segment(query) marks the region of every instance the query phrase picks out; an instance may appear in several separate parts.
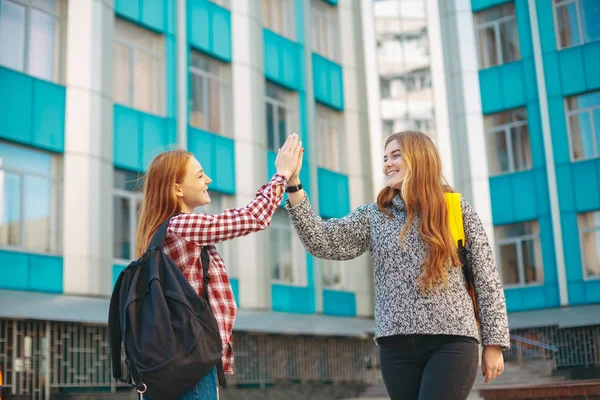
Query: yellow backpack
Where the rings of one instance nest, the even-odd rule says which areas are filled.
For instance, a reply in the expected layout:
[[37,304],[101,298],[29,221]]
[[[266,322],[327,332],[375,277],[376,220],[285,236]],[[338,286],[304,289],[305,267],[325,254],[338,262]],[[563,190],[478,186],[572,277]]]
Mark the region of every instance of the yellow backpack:
[[468,264],[467,251],[465,247],[465,239],[461,201],[461,193],[445,193],[445,197],[447,206],[449,226],[454,242],[457,246],[459,258],[463,266],[462,268],[465,279],[467,291],[472,299],[475,312],[475,315],[478,325],[480,325],[479,313],[478,313],[474,279],[471,266]]

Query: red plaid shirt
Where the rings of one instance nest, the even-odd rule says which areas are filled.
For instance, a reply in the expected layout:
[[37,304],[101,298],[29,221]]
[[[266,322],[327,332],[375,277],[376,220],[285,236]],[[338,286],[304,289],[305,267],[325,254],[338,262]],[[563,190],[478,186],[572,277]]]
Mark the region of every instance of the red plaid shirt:
[[[232,344],[232,331],[236,315],[236,305],[225,265],[214,244],[262,230],[266,229],[270,224],[272,216],[281,203],[287,179],[281,175],[276,174],[269,182],[258,190],[255,198],[246,207],[226,210],[218,215],[210,215],[199,213],[185,213],[172,218],[168,228],[163,251],[173,259],[181,269],[187,279],[200,296],[203,297],[203,273],[200,259],[203,246],[207,246],[210,257],[209,271],[210,281],[208,286],[210,306],[217,321],[223,345],[223,366],[226,373],[233,373],[234,358]],[[280,192],[277,196],[277,187],[280,187]]]

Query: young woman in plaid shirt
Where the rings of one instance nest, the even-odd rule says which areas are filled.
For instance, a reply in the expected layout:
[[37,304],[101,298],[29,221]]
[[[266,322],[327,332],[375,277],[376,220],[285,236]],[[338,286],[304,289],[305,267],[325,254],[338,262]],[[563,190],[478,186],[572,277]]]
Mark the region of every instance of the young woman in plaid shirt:
[[[144,198],[140,212],[136,243],[136,253],[139,258],[146,250],[158,226],[172,214],[182,213],[170,220],[163,251],[175,261],[198,294],[203,297],[203,275],[200,259],[202,248],[207,246],[210,257],[209,271],[210,279],[208,286],[210,306],[217,321],[223,346],[222,362],[226,373],[233,373],[232,330],[236,313],[236,306],[226,268],[214,244],[266,229],[270,224],[272,216],[279,207],[289,178],[295,172],[302,149],[298,136],[294,134],[289,137],[278,152],[275,162],[277,172],[270,181],[259,189],[254,200],[244,207],[226,210],[217,216],[193,212],[194,208],[210,203],[208,187],[212,181],[203,170],[201,165],[191,153],[181,150],[167,151],[156,156],[149,166],[144,185]],[[183,400],[212,400],[218,397],[216,371],[214,370],[178,399]]]

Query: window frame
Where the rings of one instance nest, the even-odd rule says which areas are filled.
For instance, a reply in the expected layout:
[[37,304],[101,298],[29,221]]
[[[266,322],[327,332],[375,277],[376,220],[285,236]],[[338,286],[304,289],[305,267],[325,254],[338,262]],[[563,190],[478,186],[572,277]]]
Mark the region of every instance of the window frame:
[[[64,197],[63,177],[63,160],[58,155],[38,149],[32,149],[25,146],[21,146],[8,142],[0,141],[0,143],[5,143],[10,146],[19,147],[34,152],[47,153],[52,159],[51,163],[56,163],[56,174],[45,175],[2,166],[0,164],[0,174],[8,173],[16,175],[20,177],[19,198],[19,245],[0,244],[0,250],[5,251],[21,252],[31,254],[49,256],[61,256],[62,243],[63,238],[62,231],[62,224]],[[37,249],[30,249],[25,246],[25,237],[26,233],[25,224],[25,212],[26,208],[25,195],[25,177],[35,177],[50,181],[51,189],[57,192],[55,199],[50,198],[50,209],[48,239],[48,243],[51,250],[47,252]],[[53,211],[52,201],[56,201]],[[2,181],[4,180],[4,176],[2,176]]]
[[[586,41],[587,31],[587,26],[584,22],[584,10],[581,4],[581,0],[552,0],[552,7],[555,37],[557,51],[584,45],[590,43],[600,41],[600,39]],[[571,4],[575,4],[577,21],[577,27],[579,31],[580,38],[579,42],[568,46],[563,46],[561,42],[560,31],[560,27],[558,17],[558,8],[566,7]]]
[[[296,40],[296,34],[295,30],[296,26],[294,4],[293,0],[262,0],[262,5],[263,9],[262,12],[263,26],[270,31],[275,33],[288,39],[294,41]],[[275,9],[274,2],[279,2],[281,6],[283,20],[281,22],[282,28],[282,32],[275,30],[273,26],[273,17]],[[265,20],[265,12],[264,8],[267,4],[269,8],[268,15],[269,21]]]
[[[516,16],[516,9],[514,3],[511,2],[498,5],[481,11],[475,14],[477,19],[478,14],[483,13],[498,7],[503,7],[511,3],[514,11],[514,15],[507,16],[491,21],[481,23],[475,22],[475,29],[477,48],[479,69],[481,70],[496,67],[504,64],[521,60],[521,51],[520,41]],[[500,28],[501,24],[513,21],[514,20],[517,30],[516,36],[517,38],[519,56],[515,60],[507,61],[504,60],[503,49],[503,45]],[[482,43],[481,44],[480,32],[488,28],[493,26],[496,39],[496,56],[498,60],[498,63],[485,66],[483,62]]]
[[[343,113],[329,108],[316,102],[316,126],[318,148],[317,149],[317,166],[325,169],[339,173],[345,173],[346,170],[345,149],[343,137],[344,127],[344,117]],[[335,161],[333,166],[324,161],[324,155],[330,153],[330,146],[332,146],[335,154]],[[332,144],[332,139],[329,130],[333,128],[335,132],[335,137]]]
[[[125,104],[115,101],[113,103],[123,105],[139,111],[155,115],[162,117],[166,117],[166,57],[165,40],[164,35],[159,34],[137,24],[131,22],[123,18],[115,16],[115,33],[113,39],[113,50],[116,44],[127,48],[130,59],[128,74],[128,79],[130,83],[129,94],[129,102]],[[153,100],[156,111],[141,110],[138,105],[136,100],[135,79],[135,67],[136,53],[138,51],[154,59],[156,63],[157,71],[160,81],[157,86],[157,98]],[[157,51],[145,48],[118,37],[116,33],[117,19],[123,23],[145,31],[152,35],[160,44],[161,49]],[[114,73],[114,66],[115,60],[113,60],[113,75]],[[114,84],[114,75],[113,77],[113,86]]]
[[[268,118],[265,122],[266,139],[266,146],[268,151],[276,152],[285,143],[279,143],[279,108],[283,108],[285,110],[286,120],[286,126],[289,132],[285,132],[285,138],[292,132],[298,132],[299,130],[296,121],[297,110],[295,93],[267,81],[265,88],[265,117],[267,105],[271,105],[273,112],[273,123],[277,130],[274,134],[274,148],[271,148],[269,143],[268,122]],[[272,88],[282,95],[284,100],[277,99],[269,96],[268,92],[268,88]]]
[[[283,216],[278,218],[274,213],[269,230],[270,235],[275,234],[279,237],[286,235],[289,237],[290,248],[291,270],[292,277],[290,282],[280,278],[279,279],[275,278],[273,273],[275,269],[274,261],[271,256],[271,252],[268,252],[269,256],[269,273],[271,284],[276,284],[290,286],[298,286],[299,277],[294,255],[293,232],[293,228],[289,219],[288,215],[284,215],[283,213],[287,214],[286,210],[281,209],[276,210],[276,214]],[[285,276],[285,272],[280,264],[278,267],[279,277]],[[282,221],[284,216],[286,219],[286,223],[278,220],[281,219]],[[272,244],[269,237],[268,241]],[[279,247],[277,250],[281,250]]]
[[[539,246],[540,254],[542,256],[542,260],[538,260],[543,274],[544,271],[543,264],[543,251],[541,241],[541,235],[539,227],[539,223],[537,220],[527,221],[495,226],[494,228],[499,228],[503,226],[517,224],[536,224],[538,233],[516,236],[512,236],[508,238],[496,239],[496,260],[502,285],[506,288],[517,288],[543,286],[544,284],[545,276],[543,276],[542,280],[536,280],[535,282],[527,283],[525,273],[525,264],[523,256],[523,244],[528,241],[532,240],[534,242],[534,246]],[[500,248],[506,245],[512,245],[516,245],[517,253],[517,263],[519,282],[517,283],[505,283],[503,280],[503,267]]]
[[[231,83],[228,77],[229,73],[227,65],[197,50],[190,48],[190,60],[188,70],[189,74],[202,79],[203,83],[203,102],[204,108],[203,112],[205,123],[203,128],[192,124],[191,120],[192,106],[192,92],[190,89],[189,97],[188,118],[190,126],[195,128],[226,137],[231,137],[228,121],[225,114],[225,110],[226,106],[229,102],[231,90]],[[207,83],[217,82],[220,88],[220,97],[221,101],[220,108],[220,118],[219,125],[222,132],[215,132],[210,129],[211,119],[205,116],[210,116],[210,112],[212,103],[209,100],[209,92]],[[219,70],[217,74],[205,71],[191,64],[192,55],[202,57],[211,67],[215,66]]]
[[[140,205],[143,200],[143,193],[140,191],[130,191],[123,189],[113,188],[113,201],[117,199],[129,199],[129,222],[130,230],[129,234],[130,248],[130,259],[124,259],[116,257],[114,253],[114,247],[113,250],[112,259],[115,264],[122,264],[127,265],[132,261],[136,259],[135,255],[136,241],[136,229],[138,221],[137,201],[140,200]],[[113,225],[113,235],[116,233]],[[117,211],[114,209],[113,213]]]
[[[575,98],[591,93],[597,92],[600,93],[600,90],[595,90],[593,91],[587,92],[565,97],[564,99],[565,115],[567,128],[569,148],[570,157],[570,161],[574,163],[584,161],[595,159],[600,157],[600,149],[598,149],[598,130],[600,127],[595,126],[593,115],[594,111],[600,110],[600,104],[595,105],[590,107],[580,108],[573,110],[569,110],[569,100]],[[571,117],[583,114],[585,113],[591,114],[590,121],[594,145],[594,155],[590,157],[574,158],[573,137],[573,133],[571,125]]]
[[581,264],[583,280],[586,281],[595,281],[600,280],[600,273],[596,276],[588,276],[586,268],[587,265],[585,257],[585,243],[583,239],[585,233],[593,232],[597,232],[598,235],[600,235],[600,224],[594,226],[590,228],[581,228],[579,221],[579,217],[587,214],[600,213],[600,210],[591,210],[593,211],[581,212],[577,213],[577,219],[580,248]]
[[[523,107],[486,115],[484,118],[502,114],[510,113],[513,121],[506,124],[496,125],[491,128],[484,129],[487,147],[488,166],[489,176],[491,177],[504,175],[519,172],[529,171],[533,169],[533,154],[531,146],[531,141],[529,133],[529,116],[525,107]],[[512,134],[511,133],[512,129],[518,128],[526,126],[529,139],[529,146],[528,151],[531,164],[529,168],[525,169],[516,169],[515,158]],[[492,141],[492,136],[503,133],[507,147],[508,161],[509,167],[508,171],[492,172],[490,148]],[[514,114],[520,110],[524,110],[525,112],[526,119],[522,120],[514,120]]]
[[[347,284],[346,273],[345,273],[347,266],[341,264],[341,261],[330,260],[324,259],[319,259],[320,263],[321,271],[321,278],[322,286],[323,290],[336,291],[348,291]],[[326,282],[327,272],[328,267],[330,275],[335,275],[335,272],[338,272],[340,277],[340,282],[336,284],[327,284]]]
[[[320,55],[334,62],[339,62],[340,58],[339,16],[337,7],[327,4],[322,0],[311,0],[311,7],[312,39],[311,47],[312,52]],[[325,24],[325,30],[322,28]],[[316,27],[318,22],[319,27]]]
[[[5,67],[39,79],[62,85],[66,82],[66,52],[68,9],[68,4],[67,0],[59,0],[64,10],[64,15],[46,9],[34,4],[32,0],[0,0],[0,5],[4,1],[19,5],[25,8],[24,34],[24,45],[22,57],[23,63],[23,69],[19,70],[9,67]],[[59,26],[58,45],[53,54],[52,64],[58,71],[53,74],[53,78],[49,80],[32,74],[30,70],[30,60],[29,55],[30,51],[31,27],[31,15],[32,9],[52,17]]]

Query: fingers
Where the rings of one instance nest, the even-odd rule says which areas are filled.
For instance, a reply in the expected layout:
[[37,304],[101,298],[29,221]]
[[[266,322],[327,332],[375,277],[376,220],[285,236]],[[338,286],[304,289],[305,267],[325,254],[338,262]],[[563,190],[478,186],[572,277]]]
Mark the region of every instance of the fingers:
[[503,363],[497,363],[495,364],[482,366],[482,370],[484,371],[484,375],[486,378],[484,383],[488,383],[502,375],[504,368],[504,367]]
[[299,139],[298,135],[294,133],[288,137],[282,147],[281,146],[281,151],[290,151],[295,152],[295,147],[297,146]]

